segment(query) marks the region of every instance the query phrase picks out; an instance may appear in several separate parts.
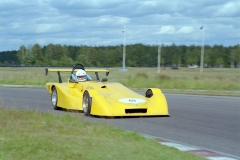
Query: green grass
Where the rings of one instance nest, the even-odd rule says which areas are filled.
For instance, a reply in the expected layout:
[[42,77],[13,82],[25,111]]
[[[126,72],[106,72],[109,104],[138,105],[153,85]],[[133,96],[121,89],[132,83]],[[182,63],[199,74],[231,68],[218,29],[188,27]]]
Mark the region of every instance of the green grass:
[[[119,82],[128,87],[137,90],[141,90],[152,87],[156,87],[162,89],[166,93],[184,93],[186,92],[192,94],[203,94],[226,95],[231,95],[240,96],[240,68],[229,69],[231,68],[204,68],[203,72],[200,72],[199,68],[194,69],[184,68],[177,70],[166,69],[162,69],[159,75],[156,68],[128,68],[127,72],[120,72],[118,68],[107,68],[111,70],[108,78],[110,82]],[[44,68],[12,68],[2,67],[0,70],[0,84],[6,84],[29,85],[39,85],[43,87],[47,82],[58,82],[57,73],[50,72],[46,77]],[[70,73],[61,73],[63,81],[66,81],[69,77]],[[100,73],[100,79],[106,76]],[[199,90],[206,90],[206,92],[199,92]],[[90,75],[95,78],[94,72]],[[196,92],[192,91],[196,90]]]
[[240,90],[240,69],[206,69],[201,74],[198,69],[188,69],[188,68],[177,70],[162,70],[160,74],[156,74],[156,69],[136,69],[132,68],[134,69],[129,69],[129,75],[127,75],[127,81],[122,79],[122,83],[128,86],[136,88],[156,87],[160,88],[173,89],[187,89],[204,90],[202,89],[209,90]]
[[61,160],[69,159],[74,160],[97,160],[95,159],[104,160],[129,160],[135,159],[140,160],[154,160],[158,159],[165,160],[197,160],[204,159],[192,154],[185,152],[178,151],[177,149],[159,144],[154,140],[143,137],[138,132],[127,132],[110,126],[106,124],[100,125],[96,123],[83,121],[78,115],[65,113],[67,114],[58,115],[36,111],[30,111],[11,109],[7,109],[3,107],[0,107],[1,110],[0,115],[0,160],[14,160],[18,159],[31,160],[35,159],[40,160]]

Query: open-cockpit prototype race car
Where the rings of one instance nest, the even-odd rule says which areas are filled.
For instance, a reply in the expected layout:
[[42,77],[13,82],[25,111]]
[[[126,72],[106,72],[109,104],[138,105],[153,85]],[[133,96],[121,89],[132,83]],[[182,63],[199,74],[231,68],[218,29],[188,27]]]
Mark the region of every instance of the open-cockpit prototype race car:
[[[52,105],[55,110],[62,108],[72,110],[76,110],[83,111],[86,116],[93,115],[97,116],[110,117],[137,116],[169,116],[167,102],[165,97],[161,90],[157,88],[150,88],[146,91],[145,95],[141,95],[129,89],[123,85],[119,83],[115,82],[108,82],[107,78],[100,79],[98,73],[102,72],[106,72],[106,77],[108,76],[110,71],[107,69],[85,69],[83,65],[79,64],[75,64],[72,69],[45,69],[46,75],[48,75],[48,72],[57,72],[59,83],[47,83],[46,87],[51,96]],[[72,78],[76,71],[80,70],[80,69],[85,71],[86,73],[95,72],[96,78],[95,80],[89,80],[81,82],[76,81]],[[67,82],[63,82],[61,76],[60,72],[69,72],[70,76]]]

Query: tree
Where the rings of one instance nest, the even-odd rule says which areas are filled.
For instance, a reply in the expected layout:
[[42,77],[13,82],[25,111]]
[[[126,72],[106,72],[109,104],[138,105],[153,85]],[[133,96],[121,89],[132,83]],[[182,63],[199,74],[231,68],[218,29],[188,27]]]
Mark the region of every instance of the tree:
[[23,62],[26,66],[31,66],[35,64],[35,58],[32,52],[32,49],[30,48],[28,49],[27,50],[25,54],[25,56]]
[[32,54],[34,55],[35,61],[35,65],[42,65],[43,63],[43,55],[41,46],[39,44],[35,44],[32,48],[31,51],[32,49]]
[[[69,46],[57,44],[50,44],[46,46],[41,47],[38,43],[33,46],[29,46],[26,50],[26,47],[22,45],[19,49],[15,55],[13,51],[11,51],[4,53],[0,52],[0,60],[3,65],[4,60],[6,64],[19,63],[24,64],[26,61],[28,65],[51,65],[55,66],[62,65],[70,65],[70,63],[82,63],[83,65],[100,67],[105,66],[122,66],[122,46],[99,46],[95,47],[89,46]],[[161,50],[161,65],[168,66],[175,64],[181,66],[186,66],[189,64],[195,64],[199,65],[201,56],[201,46],[197,46],[193,45],[188,46],[182,45],[178,46],[173,43],[171,46],[162,45]],[[240,66],[240,49],[239,45],[226,47],[221,45],[207,46],[206,44],[204,54],[204,65],[208,66],[212,66],[223,65],[227,67],[231,64]],[[126,45],[126,66],[145,67],[153,67],[157,66],[157,53],[158,45],[144,45],[139,43],[139,44]]]
[[17,52],[17,55],[18,59],[20,62],[20,63],[24,65],[24,62],[26,51],[27,50],[25,46],[23,45],[22,44]]
[[69,57],[68,57],[65,55],[61,57],[58,63],[58,65],[63,66],[73,66],[74,64],[73,60]]

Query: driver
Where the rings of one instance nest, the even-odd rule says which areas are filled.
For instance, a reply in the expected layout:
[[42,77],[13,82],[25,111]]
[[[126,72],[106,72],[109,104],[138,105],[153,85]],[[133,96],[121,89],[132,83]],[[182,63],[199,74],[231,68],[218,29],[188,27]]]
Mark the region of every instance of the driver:
[[81,82],[88,80],[87,79],[87,75],[85,71],[81,69],[77,71],[76,74],[76,81]]

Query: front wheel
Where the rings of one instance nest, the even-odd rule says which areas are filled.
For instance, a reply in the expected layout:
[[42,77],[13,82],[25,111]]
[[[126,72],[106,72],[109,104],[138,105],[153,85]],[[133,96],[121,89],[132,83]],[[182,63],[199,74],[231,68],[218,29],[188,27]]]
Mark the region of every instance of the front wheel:
[[92,99],[89,94],[88,91],[85,91],[83,95],[83,99],[82,104],[83,111],[85,115],[86,116],[90,116],[92,101]]
[[51,98],[52,104],[54,110],[59,110],[60,109],[57,105],[58,96],[57,91],[55,87],[53,87],[52,90]]

